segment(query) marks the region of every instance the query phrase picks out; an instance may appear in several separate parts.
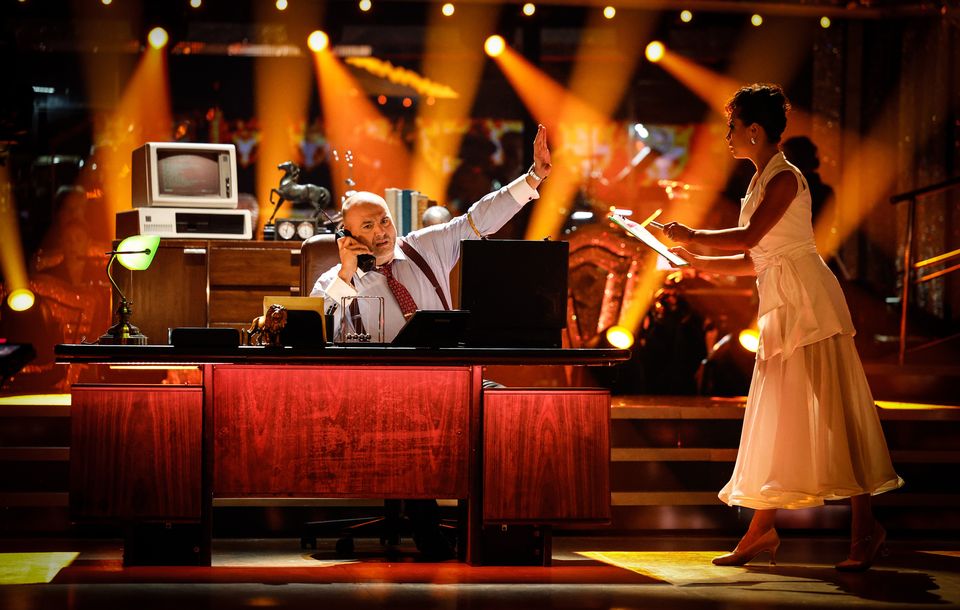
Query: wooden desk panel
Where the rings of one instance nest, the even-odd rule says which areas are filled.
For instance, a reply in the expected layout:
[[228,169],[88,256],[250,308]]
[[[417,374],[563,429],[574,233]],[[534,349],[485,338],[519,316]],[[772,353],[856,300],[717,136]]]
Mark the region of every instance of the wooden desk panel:
[[609,454],[609,392],[605,390],[498,389],[485,391],[483,401],[483,518],[485,522],[533,522],[542,524],[580,522],[605,522],[610,520]]
[[71,422],[72,428],[70,490],[71,516],[76,519],[165,520],[199,520],[201,507],[201,445],[202,391],[200,387],[75,385],[72,390]]
[[213,426],[213,495],[219,497],[293,497],[302,496],[401,498],[467,498],[469,490],[469,441],[471,378],[469,367],[419,368],[404,367],[260,366],[229,365],[214,368],[215,420]]

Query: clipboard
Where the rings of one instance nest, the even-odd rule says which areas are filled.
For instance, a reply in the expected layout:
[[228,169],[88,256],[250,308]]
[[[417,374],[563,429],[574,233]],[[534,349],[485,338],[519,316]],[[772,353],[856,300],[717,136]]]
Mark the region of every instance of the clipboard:
[[618,214],[611,214],[607,218],[644,243],[663,257],[671,264],[677,267],[689,266],[688,262],[669,251],[669,249],[645,228],[638,223],[629,220]]

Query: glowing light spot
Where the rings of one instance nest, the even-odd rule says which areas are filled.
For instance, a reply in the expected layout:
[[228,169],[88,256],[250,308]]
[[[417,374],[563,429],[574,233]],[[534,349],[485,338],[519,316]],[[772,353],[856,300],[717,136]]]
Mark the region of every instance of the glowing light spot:
[[7,301],[10,308],[15,311],[24,311],[31,308],[34,304],[35,300],[34,294],[28,289],[21,288],[12,291],[8,297]]
[[377,101],[380,106],[385,105],[387,102],[387,98],[386,96],[381,94],[377,97]]
[[759,344],[759,332],[754,329],[745,329],[740,332],[738,338],[740,345],[745,349],[756,354]]
[[496,57],[500,55],[504,52],[506,46],[505,41],[501,36],[497,35],[488,37],[484,45],[485,52],[492,57]]
[[426,104],[429,106],[433,106],[436,102],[435,98],[431,96],[426,98]]
[[329,44],[329,37],[324,31],[316,30],[309,35],[307,42],[309,48],[315,52],[320,52],[327,48]]
[[685,23],[689,23],[693,18],[693,13],[689,10],[683,10],[680,14],[681,21]]
[[603,14],[606,19],[612,19],[616,16],[616,11],[615,7],[607,5],[603,10]]
[[752,25],[758,27],[763,24],[763,18],[761,15],[757,14],[753,14],[750,19]]
[[158,49],[163,48],[168,43],[169,39],[167,31],[161,27],[156,27],[151,29],[148,35],[148,41],[151,47]]
[[277,0],[275,5],[277,9],[277,10],[284,11],[288,6],[288,1],[286,0]]
[[359,5],[359,9],[364,12],[368,12],[372,8],[372,4],[371,0],[360,0]]
[[454,4],[450,3],[445,3],[442,7],[441,11],[443,15],[448,17],[452,16],[455,12],[455,8]]
[[825,16],[823,16],[820,20],[820,26],[825,29],[829,28],[831,25],[831,21],[829,17]]
[[523,5],[522,10],[523,14],[527,16],[533,16],[536,10],[536,6],[532,3],[527,3]]
[[606,339],[608,343],[614,347],[621,349],[629,349],[634,343],[634,336],[627,328],[620,326],[611,326],[606,332]]
[[652,41],[647,46],[645,52],[646,58],[651,62],[655,63],[660,61],[663,57],[665,53],[665,46],[659,41]]
[[200,8],[202,4],[202,0],[190,0],[190,6],[194,8]]
[[412,107],[412,99],[408,97],[404,97],[406,98],[403,98],[402,103],[403,107],[408,108]]
[[101,0],[101,1],[104,6],[108,6],[112,4],[112,0]]

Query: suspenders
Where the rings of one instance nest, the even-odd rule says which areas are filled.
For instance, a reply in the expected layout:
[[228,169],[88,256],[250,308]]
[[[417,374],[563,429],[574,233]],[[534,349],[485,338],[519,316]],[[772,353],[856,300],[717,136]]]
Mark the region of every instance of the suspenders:
[[[435,290],[445,310],[450,310],[450,308],[435,274],[419,252],[402,239],[398,239],[399,245],[408,258],[413,261],[430,282]],[[359,332],[364,332],[360,316],[359,305],[355,299],[350,306],[351,315],[355,316],[358,320],[357,328]]]
[[423,258],[419,252],[418,252],[404,240],[400,239],[399,244],[401,249],[408,258],[414,262],[430,282],[434,288],[445,310],[451,310],[445,297],[442,289],[433,271]]

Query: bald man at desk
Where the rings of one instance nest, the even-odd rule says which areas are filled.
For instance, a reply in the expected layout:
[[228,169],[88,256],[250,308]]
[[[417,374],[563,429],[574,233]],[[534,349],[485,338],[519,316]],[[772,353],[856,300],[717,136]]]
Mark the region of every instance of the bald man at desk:
[[[342,310],[339,306],[344,297],[375,296],[383,298],[384,341],[391,342],[409,318],[418,310],[449,310],[451,301],[449,273],[459,259],[461,239],[478,239],[496,232],[529,202],[539,197],[537,189],[552,170],[545,126],[539,125],[533,146],[534,162],[528,171],[506,186],[485,196],[471,206],[467,213],[446,223],[426,227],[399,238],[396,226],[384,199],[371,192],[357,192],[348,198],[342,208],[343,226],[350,234],[338,240],[340,264],[321,274],[310,295],[325,297],[325,310],[337,305],[335,327],[339,327]],[[406,500],[403,509],[412,522],[416,546],[426,558],[446,558],[453,553],[440,531],[438,508],[434,500]],[[370,307],[357,309],[367,330],[377,326]],[[367,272],[359,269],[359,255],[373,255],[376,265]]]
[[[327,301],[325,309],[340,304],[343,297],[364,296],[380,296],[384,303],[384,342],[390,342],[416,310],[448,310],[451,302],[449,274],[460,256],[460,241],[466,239],[477,239],[496,232],[529,202],[539,197],[537,189],[552,171],[545,127],[540,125],[534,141],[534,163],[530,170],[506,186],[485,196],[470,207],[467,213],[444,224],[429,226],[399,238],[395,223],[383,198],[371,192],[356,192],[343,205],[343,224],[351,236],[338,239],[340,263],[322,274],[313,288],[310,296],[323,296]],[[358,269],[358,255],[374,255],[376,265],[369,273]],[[366,328],[374,328],[376,324],[365,308],[362,312]],[[338,308],[334,327],[339,328],[341,312]]]

